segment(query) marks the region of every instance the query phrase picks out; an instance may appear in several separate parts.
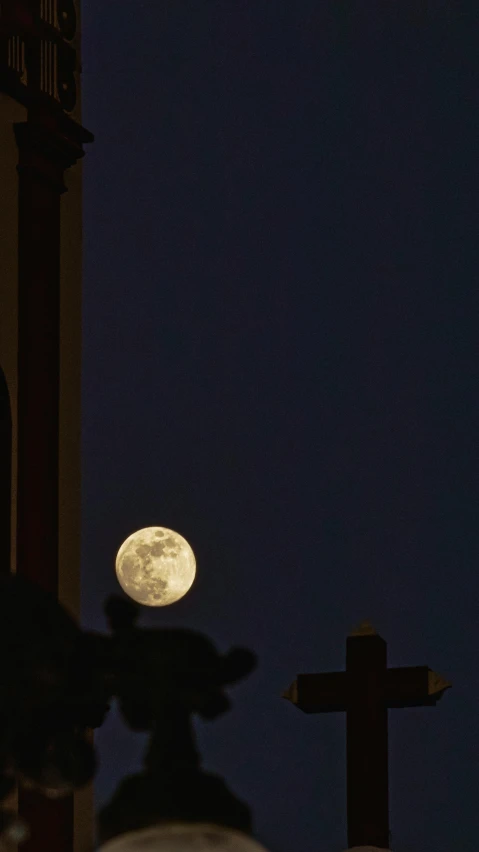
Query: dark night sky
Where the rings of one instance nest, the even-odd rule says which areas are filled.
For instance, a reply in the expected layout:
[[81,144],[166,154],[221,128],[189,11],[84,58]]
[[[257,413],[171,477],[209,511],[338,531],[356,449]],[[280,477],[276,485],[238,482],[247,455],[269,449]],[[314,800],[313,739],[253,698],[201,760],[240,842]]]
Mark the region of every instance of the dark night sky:
[[[390,712],[391,827],[393,852],[476,852],[479,829],[478,644],[478,319],[478,20],[455,0],[434,3],[364,0],[122,0],[106,3],[83,0],[84,122],[97,136],[85,159],[83,623],[103,630],[102,599],[117,587],[112,563],[118,546],[132,530],[157,523],[179,530],[197,553],[198,577],[190,595],[169,609],[145,612],[144,624],[189,626],[207,632],[221,648],[246,643],[260,655],[259,670],[232,693],[234,711],[213,725],[198,725],[206,766],[224,773],[231,787],[254,807],[257,836],[274,852],[338,852],[345,847],[345,716],[306,717],[278,696],[298,672],[343,669],[346,634],[367,616],[388,641],[390,665],[429,665],[454,683],[437,708]],[[97,785],[98,802],[104,802],[120,777],[139,765],[143,739],[130,735],[113,716],[98,737],[102,766]]]

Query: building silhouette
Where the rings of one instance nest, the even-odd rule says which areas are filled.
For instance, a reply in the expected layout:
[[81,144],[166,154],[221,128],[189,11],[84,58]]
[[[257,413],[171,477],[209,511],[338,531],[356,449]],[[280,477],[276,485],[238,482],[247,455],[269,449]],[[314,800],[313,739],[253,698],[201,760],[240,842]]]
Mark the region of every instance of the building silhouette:
[[[80,450],[82,225],[82,168],[83,146],[94,138],[81,124],[80,8],[77,0],[2,0],[0,11],[0,343],[0,478],[1,570],[21,573],[59,598],[71,613],[79,615],[80,595]],[[49,800],[22,789],[18,794],[18,808],[31,826],[31,837],[21,848],[26,852],[85,852],[92,848],[91,790],[66,800]]]

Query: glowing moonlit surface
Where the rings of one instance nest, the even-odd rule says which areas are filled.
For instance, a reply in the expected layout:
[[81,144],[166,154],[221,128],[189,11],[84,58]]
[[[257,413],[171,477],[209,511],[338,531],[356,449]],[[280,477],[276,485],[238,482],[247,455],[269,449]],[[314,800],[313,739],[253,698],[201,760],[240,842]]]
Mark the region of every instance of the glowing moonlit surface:
[[116,574],[122,588],[134,601],[147,606],[165,606],[180,600],[190,589],[196,575],[196,563],[193,551],[187,541],[179,534],[169,529],[161,527],[149,527],[137,531],[128,537],[119,549],[116,559]]
[[348,852],[391,852],[391,850],[376,847],[368,846],[355,846],[345,851]]
[[108,842],[100,848],[100,852],[211,852],[268,852],[265,848],[248,836],[236,831],[215,825],[203,824],[165,824],[123,835]]
[[100,852],[211,852],[268,852],[265,848],[247,835],[232,829],[206,823],[171,823],[167,825],[158,825],[116,837],[101,847]]

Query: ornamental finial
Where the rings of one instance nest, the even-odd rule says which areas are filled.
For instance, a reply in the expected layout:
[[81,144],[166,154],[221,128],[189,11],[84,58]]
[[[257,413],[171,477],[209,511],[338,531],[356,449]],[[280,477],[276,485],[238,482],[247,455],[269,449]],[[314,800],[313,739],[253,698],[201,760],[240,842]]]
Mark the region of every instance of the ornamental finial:
[[363,620],[360,624],[351,631],[349,635],[352,636],[362,636],[377,635],[377,632],[373,626],[370,620]]

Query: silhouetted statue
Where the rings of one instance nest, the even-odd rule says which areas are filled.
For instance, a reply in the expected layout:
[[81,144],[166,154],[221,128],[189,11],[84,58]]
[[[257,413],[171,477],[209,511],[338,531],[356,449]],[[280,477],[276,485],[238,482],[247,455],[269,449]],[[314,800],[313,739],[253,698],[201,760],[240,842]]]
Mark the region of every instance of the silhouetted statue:
[[[198,633],[181,629],[141,629],[137,624],[140,607],[122,596],[109,597],[104,607],[112,635],[82,631],[59,603],[24,578],[0,573],[0,662],[2,674],[2,691],[0,695],[0,802],[6,798],[17,782],[54,798],[68,794],[92,780],[97,764],[88,731],[103,724],[111,699],[117,697],[124,721],[131,729],[150,733],[144,772],[126,779],[100,817],[100,842],[124,832],[149,826],[163,820],[210,821],[249,831],[251,826],[249,809],[229,792],[222,779],[201,771],[191,716],[213,719],[231,707],[224,689],[251,673],[257,663],[254,653],[239,648],[221,656],[209,639]],[[4,811],[0,812],[0,836],[11,824],[14,817]]]
[[150,732],[144,772],[123,781],[110,804],[99,814],[100,839],[102,843],[118,834],[147,827],[163,820],[210,821],[249,831],[251,824],[249,809],[231,794],[222,779],[201,770],[192,723],[193,714],[212,720],[229,709],[230,703],[223,689],[249,674],[256,665],[256,656],[246,649],[236,648],[223,656],[219,654],[210,640],[199,633],[181,629],[141,629],[135,626],[140,608],[131,601],[115,596],[106,601],[105,610],[113,635],[116,677],[115,690],[122,714],[130,729]]

